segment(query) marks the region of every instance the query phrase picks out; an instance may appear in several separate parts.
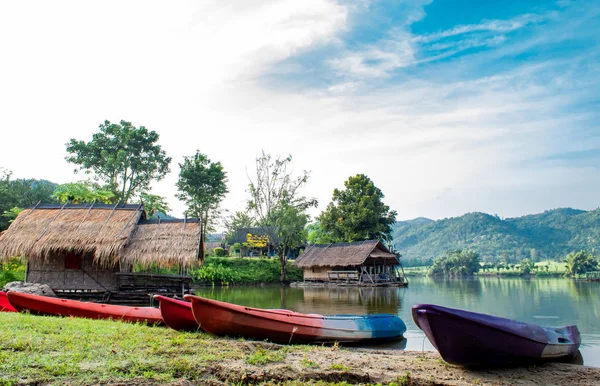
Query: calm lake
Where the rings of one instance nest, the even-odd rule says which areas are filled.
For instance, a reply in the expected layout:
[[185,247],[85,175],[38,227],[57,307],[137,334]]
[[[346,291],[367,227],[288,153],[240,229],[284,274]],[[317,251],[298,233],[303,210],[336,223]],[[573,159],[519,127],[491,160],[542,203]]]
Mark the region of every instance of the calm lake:
[[329,288],[296,288],[275,286],[253,287],[220,287],[195,289],[195,293],[205,297],[243,305],[265,308],[284,308],[305,313],[338,314],[354,314],[387,313],[397,314],[407,325],[406,340],[387,347],[411,350],[435,350],[411,319],[411,306],[420,303],[431,303],[495,315],[548,326],[561,326],[575,324],[579,327],[582,338],[581,352],[585,365],[600,367],[600,282],[592,283],[567,279],[548,278],[530,279],[485,277],[462,280],[435,280],[428,278],[410,278],[409,288],[359,288],[351,287]]

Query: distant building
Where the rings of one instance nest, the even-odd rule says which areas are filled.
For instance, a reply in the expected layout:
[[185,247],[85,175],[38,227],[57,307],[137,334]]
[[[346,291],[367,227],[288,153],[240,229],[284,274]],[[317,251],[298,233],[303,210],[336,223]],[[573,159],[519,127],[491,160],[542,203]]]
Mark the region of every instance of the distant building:
[[[202,264],[204,258],[201,225],[198,219],[146,220],[146,214],[142,205],[121,204],[117,205],[91,204],[47,205],[43,204],[22,211],[0,238],[0,259],[19,257],[27,262],[26,281],[47,284],[58,294],[67,294],[101,293],[103,298],[110,298],[113,293],[126,291],[157,292],[165,291],[180,292],[189,286],[189,279],[184,274],[190,266]],[[179,267],[179,275],[163,275],[132,273],[134,265],[142,267]]]
[[263,256],[275,256],[275,245],[277,241],[276,228],[272,227],[252,227],[250,228],[240,228],[230,239],[228,243],[230,246],[236,243],[241,245],[240,253],[242,257]]
[[402,266],[396,254],[392,253],[378,240],[367,240],[358,242],[315,245],[310,246],[295,260],[294,265],[303,269],[305,281],[344,283],[348,284],[382,286],[403,286],[409,284],[401,271]]

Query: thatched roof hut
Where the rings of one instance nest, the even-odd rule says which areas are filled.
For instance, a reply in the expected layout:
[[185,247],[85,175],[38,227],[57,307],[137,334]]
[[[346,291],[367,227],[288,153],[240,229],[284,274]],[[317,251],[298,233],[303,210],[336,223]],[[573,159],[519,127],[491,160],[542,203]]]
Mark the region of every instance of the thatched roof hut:
[[143,220],[137,225],[129,242],[124,249],[122,256],[125,262],[136,262],[145,266],[156,264],[165,266],[176,265],[190,266],[202,262],[203,256],[200,249],[201,224],[198,219],[190,219],[184,220],[171,219],[167,220]]
[[294,265],[301,268],[324,267],[355,267],[363,265],[370,262],[376,261],[381,264],[392,265],[400,265],[398,257],[392,253],[378,240],[369,240],[357,242],[329,244],[318,244],[309,246],[294,262]]
[[92,255],[95,263],[102,267],[116,266],[121,262],[130,264],[137,263],[144,265],[155,264],[165,266],[180,263],[190,265],[197,262],[201,263],[203,256],[201,245],[201,227],[198,220],[146,220],[143,205],[120,204],[116,205],[92,204],[71,204],[62,206],[54,205],[40,205],[24,210],[4,233],[0,241],[0,258],[21,257],[29,261],[43,261],[53,254],[69,252],[85,255]]

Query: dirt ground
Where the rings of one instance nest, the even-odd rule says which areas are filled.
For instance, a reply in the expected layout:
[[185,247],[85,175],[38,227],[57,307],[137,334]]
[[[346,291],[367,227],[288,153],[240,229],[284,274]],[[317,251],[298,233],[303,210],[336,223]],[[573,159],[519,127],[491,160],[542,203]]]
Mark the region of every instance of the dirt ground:
[[[327,350],[294,351],[287,354],[284,361],[257,366],[250,365],[243,360],[226,362],[211,367],[207,382],[242,383],[259,384],[264,382],[275,383],[322,381],[331,382],[346,382],[350,384],[442,385],[600,385],[600,369],[565,363],[549,363],[538,365],[500,369],[472,370],[450,365],[444,362],[437,353],[429,352],[353,349],[342,349],[335,346]],[[252,352],[259,346],[268,350],[278,350],[283,346],[247,341],[245,350]]]

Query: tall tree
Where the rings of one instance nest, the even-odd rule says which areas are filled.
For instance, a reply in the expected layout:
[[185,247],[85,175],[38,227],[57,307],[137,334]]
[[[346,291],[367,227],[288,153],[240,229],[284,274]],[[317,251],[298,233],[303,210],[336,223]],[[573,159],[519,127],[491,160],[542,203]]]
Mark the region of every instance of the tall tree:
[[[281,267],[281,282],[285,281],[287,258],[287,252],[293,243],[290,241],[293,237],[287,234],[299,229],[295,226],[300,223],[307,209],[317,205],[317,200],[313,198],[308,198],[300,194],[300,189],[307,183],[309,176],[309,172],[305,170],[299,176],[295,176],[291,168],[292,155],[283,158],[279,157],[274,158],[263,150],[261,154],[256,160],[256,174],[254,178],[250,178],[249,188],[250,198],[248,202],[248,208],[256,217],[258,224],[262,227],[277,251]],[[307,237],[303,231],[296,236]],[[305,226],[308,217],[304,221]]]
[[272,216],[274,223],[274,232],[276,232],[277,240],[276,246],[277,252],[281,266],[281,271],[280,282],[286,282],[287,266],[288,257],[291,251],[301,246],[307,237],[305,228],[308,220],[308,215],[302,210],[288,204],[284,204],[274,209]]
[[396,220],[397,211],[392,210],[382,202],[384,195],[380,189],[376,187],[371,179],[363,174],[357,174],[344,182],[345,190],[334,189],[332,201],[318,219],[325,233],[329,234],[331,238],[337,242],[348,242],[372,239],[378,239],[391,242],[393,229],[392,227]]
[[294,176],[291,167],[292,156],[273,158],[270,154],[266,154],[263,150],[261,155],[256,160],[256,175],[254,179],[249,177],[250,181],[248,189],[251,197],[248,203],[248,208],[254,213],[256,218],[261,226],[268,226],[273,225],[272,212],[282,205],[286,204],[301,210],[305,210],[309,208],[317,205],[317,200],[313,198],[307,198],[299,194],[299,189],[307,183],[309,176],[309,172],[305,170],[298,176]]
[[99,132],[95,133],[89,142],[72,139],[67,143],[67,161],[77,165],[76,172],[82,170],[91,175],[114,193],[116,200],[125,203],[141,192],[148,190],[151,183],[163,179],[169,171],[170,159],[158,144],[159,136],[155,131],[149,131],[143,126],[137,128],[130,123],[122,120],[119,124],[114,124],[106,120],[99,128]]
[[184,162],[180,165],[180,172],[177,187],[179,192],[177,196],[180,200],[185,202],[188,208],[186,213],[191,216],[200,218],[204,224],[203,229],[205,233],[211,228],[220,213],[219,208],[220,203],[224,197],[228,193],[227,184],[227,176],[220,162],[213,162],[205,155],[198,151],[194,156],[184,157]]

